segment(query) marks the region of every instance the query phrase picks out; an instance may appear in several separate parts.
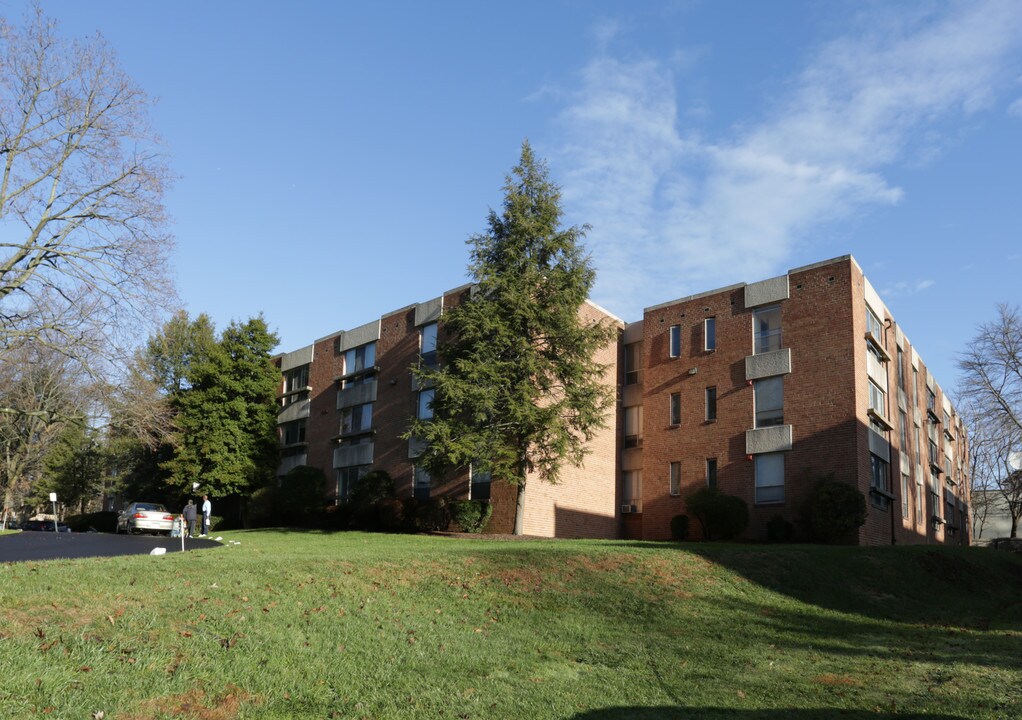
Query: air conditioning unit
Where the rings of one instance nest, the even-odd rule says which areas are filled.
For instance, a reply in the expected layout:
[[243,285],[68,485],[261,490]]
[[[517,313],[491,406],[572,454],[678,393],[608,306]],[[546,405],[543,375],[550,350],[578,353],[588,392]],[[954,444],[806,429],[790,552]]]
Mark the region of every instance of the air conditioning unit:
[[638,506],[633,504],[625,504],[621,506],[621,513],[623,514],[638,513]]

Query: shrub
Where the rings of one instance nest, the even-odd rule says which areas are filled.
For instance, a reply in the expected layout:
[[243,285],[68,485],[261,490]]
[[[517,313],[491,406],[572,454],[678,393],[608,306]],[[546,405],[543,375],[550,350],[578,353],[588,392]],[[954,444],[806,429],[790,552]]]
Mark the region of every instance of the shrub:
[[487,524],[492,514],[492,506],[487,500],[454,500],[449,505],[451,519],[466,533],[479,533]]
[[767,522],[767,537],[769,542],[774,543],[786,543],[792,540],[794,532],[794,527],[792,523],[788,521],[780,514],[776,514]]
[[817,481],[813,487],[808,504],[808,518],[813,539],[818,542],[830,544],[850,544],[855,542],[857,529],[866,523],[866,502],[863,493],[850,484],[836,480],[832,474]]
[[105,511],[68,516],[64,522],[72,532],[88,532],[93,530],[99,532],[114,533],[116,529],[116,524],[118,513],[110,511]]
[[302,465],[294,468],[280,479],[280,483],[276,490],[275,514],[278,519],[275,524],[303,527],[310,527],[319,524],[325,505],[326,477],[320,469]]
[[670,524],[671,535],[673,540],[678,541],[682,541],[687,539],[689,531],[689,517],[684,514],[680,514],[673,517]]
[[384,532],[400,532],[404,530],[405,526],[405,507],[403,502],[396,498],[388,498],[381,501],[376,505],[377,517],[377,528]]
[[740,498],[722,493],[715,488],[704,487],[692,493],[686,499],[688,511],[699,520],[703,530],[703,535],[706,540],[728,540],[740,535],[748,525],[749,518],[747,504]]
[[396,529],[390,526],[392,511],[381,512],[381,508],[395,497],[394,484],[390,475],[384,471],[374,469],[353,483],[345,503],[349,508],[351,528],[370,531],[384,531]]
[[422,532],[439,531],[445,531],[450,527],[451,517],[447,499],[443,497],[436,497],[424,501],[420,501],[415,516],[415,526],[417,530]]

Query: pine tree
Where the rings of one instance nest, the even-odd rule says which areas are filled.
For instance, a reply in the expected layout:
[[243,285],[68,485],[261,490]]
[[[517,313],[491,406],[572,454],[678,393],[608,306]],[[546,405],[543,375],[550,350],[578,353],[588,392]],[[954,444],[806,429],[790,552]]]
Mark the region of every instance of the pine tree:
[[243,494],[266,483],[275,469],[277,447],[275,406],[274,401],[279,373],[270,360],[270,352],[277,343],[277,337],[269,331],[263,317],[257,317],[243,324],[231,323],[216,344],[201,343],[205,350],[189,359],[182,389],[173,393],[172,402],[176,410],[175,423],[177,427],[173,456],[162,466],[168,473],[168,484],[184,493],[191,493],[192,483],[199,483],[202,492],[214,497]]
[[583,322],[579,312],[593,285],[596,274],[581,243],[588,227],[561,228],[560,189],[549,179],[547,167],[524,142],[519,163],[506,178],[503,212],[490,211],[487,231],[470,237],[470,275],[476,285],[470,299],[444,313],[439,367],[414,369],[420,385],[435,387],[432,419],[413,421],[408,436],[427,443],[419,462],[436,474],[472,464],[476,469],[489,469],[494,480],[506,480],[518,487],[515,533],[521,535],[527,478],[534,476],[555,483],[565,461],[580,466],[593,436],[604,424],[613,397],[600,380],[605,368],[594,360],[595,353],[612,339],[614,329],[608,324]]

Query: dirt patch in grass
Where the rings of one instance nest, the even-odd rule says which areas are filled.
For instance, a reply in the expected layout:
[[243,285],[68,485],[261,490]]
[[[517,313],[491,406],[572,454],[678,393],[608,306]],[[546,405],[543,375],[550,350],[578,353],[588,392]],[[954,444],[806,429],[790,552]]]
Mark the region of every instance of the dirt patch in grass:
[[237,717],[244,706],[258,704],[256,697],[244,690],[229,684],[223,692],[210,698],[204,690],[197,690],[193,692],[162,696],[142,701],[137,712],[117,716],[125,720],[154,720],[158,718],[171,717],[186,720],[232,720]]

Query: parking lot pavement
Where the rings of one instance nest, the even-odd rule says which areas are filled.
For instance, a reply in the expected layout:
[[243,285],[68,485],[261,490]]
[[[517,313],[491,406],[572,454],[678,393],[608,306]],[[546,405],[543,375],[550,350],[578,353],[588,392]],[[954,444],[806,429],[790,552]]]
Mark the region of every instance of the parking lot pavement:
[[[181,539],[162,536],[117,535],[102,533],[80,533],[29,531],[0,536],[0,562],[7,562],[94,557],[109,557],[134,554],[149,554],[155,547],[164,547],[168,553],[181,551]],[[221,543],[206,538],[190,538],[185,540],[185,550],[193,550],[220,547]]]

